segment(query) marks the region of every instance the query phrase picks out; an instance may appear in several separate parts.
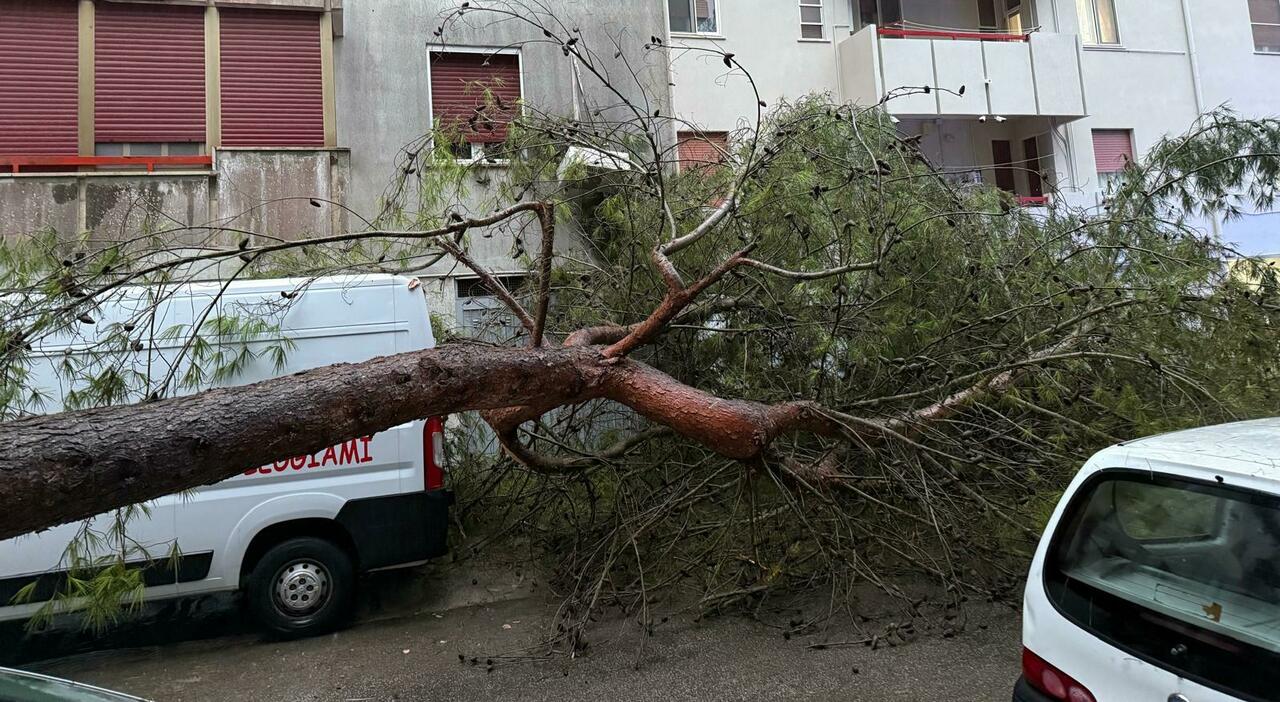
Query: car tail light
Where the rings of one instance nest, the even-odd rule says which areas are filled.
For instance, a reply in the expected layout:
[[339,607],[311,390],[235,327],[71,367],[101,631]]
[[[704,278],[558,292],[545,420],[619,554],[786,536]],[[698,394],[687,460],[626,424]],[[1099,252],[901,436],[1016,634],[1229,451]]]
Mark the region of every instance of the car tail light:
[[427,420],[424,427],[424,439],[423,444],[424,460],[426,468],[425,477],[425,489],[430,491],[442,489],[447,468],[445,460],[443,428],[443,419],[438,417],[432,417]]
[[1095,697],[1085,687],[1032,652],[1024,647],[1022,654],[1022,667],[1024,677],[1031,686],[1056,700],[1067,702],[1096,702]]

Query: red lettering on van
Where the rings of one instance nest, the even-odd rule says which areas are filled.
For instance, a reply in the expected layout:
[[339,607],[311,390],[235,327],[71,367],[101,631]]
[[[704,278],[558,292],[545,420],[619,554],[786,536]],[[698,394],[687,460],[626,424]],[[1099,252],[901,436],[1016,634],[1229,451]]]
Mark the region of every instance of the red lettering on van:
[[267,475],[291,469],[297,471],[307,468],[317,468],[331,466],[342,466],[363,464],[374,461],[371,452],[372,435],[350,440],[319,453],[294,457],[277,461],[260,467],[245,470],[243,474],[249,476],[260,474]]

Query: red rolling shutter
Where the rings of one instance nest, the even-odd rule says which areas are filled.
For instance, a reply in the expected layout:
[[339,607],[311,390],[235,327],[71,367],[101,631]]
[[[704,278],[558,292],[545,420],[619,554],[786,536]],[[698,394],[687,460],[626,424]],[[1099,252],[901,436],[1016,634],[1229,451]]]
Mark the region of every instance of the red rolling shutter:
[[[518,104],[521,97],[519,56],[506,54],[431,52],[431,90],[433,114],[439,127],[458,130],[463,140],[474,143],[488,143],[505,141],[510,123],[518,113]],[[492,102],[488,101],[486,93],[493,94]]]
[[97,142],[205,142],[204,8],[199,7],[97,2],[96,7],[95,59],[96,63],[95,128]]
[[222,145],[227,146],[304,146],[323,147],[325,143],[320,14],[315,12],[247,9],[225,9],[220,12],[221,32],[221,73]]
[[1093,130],[1092,134],[1095,153],[1096,167],[1097,173],[1116,173],[1122,171],[1128,163],[1134,160],[1134,154],[1131,131],[1127,130]]
[[682,169],[712,167],[723,163],[728,146],[727,132],[681,132],[677,135],[678,145],[678,158]]
[[19,155],[76,155],[78,150],[78,5],[72,0],[0,0],[0,154]]

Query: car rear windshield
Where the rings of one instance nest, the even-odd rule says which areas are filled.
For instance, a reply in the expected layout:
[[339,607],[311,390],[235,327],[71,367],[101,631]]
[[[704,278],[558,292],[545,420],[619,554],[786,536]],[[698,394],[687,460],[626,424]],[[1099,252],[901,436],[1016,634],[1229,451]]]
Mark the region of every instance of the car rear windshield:
[[1280,686],[1280,501],[1275,496],[1233,488],[1219,483],[1191,481],[1147,472],[1106,470],[1085,484],[1071,502],[1051,543],[1045,570],[1045,585],[1051,601],[1076,624],[1120,648],[1179,675],[1249,699],[1273,699]]

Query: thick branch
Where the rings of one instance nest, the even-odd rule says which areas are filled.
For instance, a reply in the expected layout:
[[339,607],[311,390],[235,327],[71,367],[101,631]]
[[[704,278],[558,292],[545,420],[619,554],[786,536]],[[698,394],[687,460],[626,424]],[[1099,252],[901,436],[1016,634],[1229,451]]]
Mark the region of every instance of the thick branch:
[[287,457],[318,451],[354,437],[372,434],[415,419],[464,411],[527,404],[536,400],[566,402],[590,392],[604,368],[597,348],[505,349],[468,345],[450,345],[436,349],[323,368],[259,383],[144,404],[32,417],[0,425],[0,502],[6,509],[0,521],[0,540],[225,479],[247,469]]

